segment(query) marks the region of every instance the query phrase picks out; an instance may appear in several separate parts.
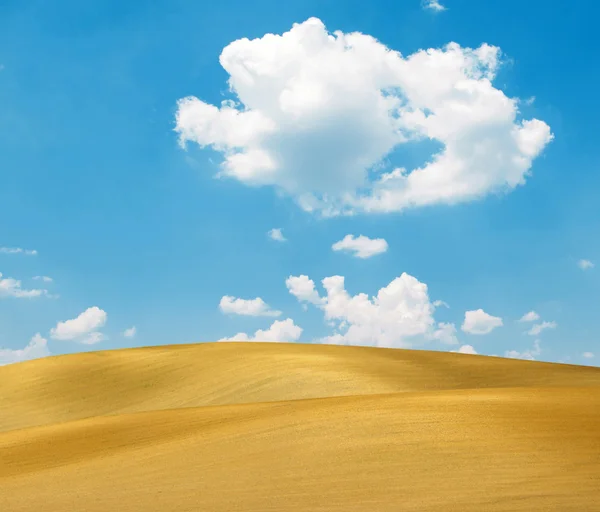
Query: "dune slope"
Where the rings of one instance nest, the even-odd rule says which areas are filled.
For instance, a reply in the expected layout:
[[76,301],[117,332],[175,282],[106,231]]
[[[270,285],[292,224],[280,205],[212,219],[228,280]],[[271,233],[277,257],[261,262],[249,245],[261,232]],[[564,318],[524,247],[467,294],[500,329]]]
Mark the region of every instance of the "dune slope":
[[124,350],[56,357],[0,368],[0,510],[61,512],[118,510],[158,512],[225,511],[271,512],[476,511],[600,511],[600,369],[433,352],[283,344],[222,343]]
[[93,416],[190,407],[339,396],[439,390],[507,387],[600,386],[600,368],[583,367],[440,352],[318,345],[266,343],[202,343],[198,344],[94,352],[53,357],[0,367],[0,431],[75,420]]

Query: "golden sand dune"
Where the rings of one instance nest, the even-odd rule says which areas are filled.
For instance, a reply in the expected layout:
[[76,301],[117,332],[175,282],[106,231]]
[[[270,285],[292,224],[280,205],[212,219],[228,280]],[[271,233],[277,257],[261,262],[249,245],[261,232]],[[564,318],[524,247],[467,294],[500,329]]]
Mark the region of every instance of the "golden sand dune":
[[146,511],[151,512],[232,511],[264,512],[307,511],[600,511],[600,369],[436,352],[285,344],[219,343],[112,351],[55,357],[0,368],[0,459],[0,511]]

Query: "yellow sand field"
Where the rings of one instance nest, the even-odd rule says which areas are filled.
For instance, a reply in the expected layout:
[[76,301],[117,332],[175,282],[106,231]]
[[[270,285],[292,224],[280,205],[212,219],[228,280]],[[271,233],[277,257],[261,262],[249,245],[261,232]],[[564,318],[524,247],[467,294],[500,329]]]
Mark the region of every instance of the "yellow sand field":
[[0,368],[0,511],[90,511],[207,512],[236,511],[269,512],[486,511],[600,511],[600,369],[438,352],[267,343],[211,343],[101,352],[48,358]]

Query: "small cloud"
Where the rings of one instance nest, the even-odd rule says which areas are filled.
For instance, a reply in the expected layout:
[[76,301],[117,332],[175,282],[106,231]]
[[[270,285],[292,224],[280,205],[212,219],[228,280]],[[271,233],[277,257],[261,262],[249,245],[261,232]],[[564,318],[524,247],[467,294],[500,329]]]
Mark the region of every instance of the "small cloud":
[[544,322],[537,324],[536,324],[526,333],[532,336],[536,336],[540,334],[543,330],[549,329],[553,329],[557,327],[557,323],[553,321],[552,322],[548,322],[544,321]]
[[34,256],[38,254],[37,250],[32,250],[20,248],[2,247],[0,247],[0,254],[21,254],[30,256]]
[[96,330],[105,325],[107,318],[106,312],[95,306],[87,309],[76,318],[57,323],[56,327],[52,328],[50,332],[50,338],[57,340],[62,340],[75,341],[87,345],[95,344],[105,339],[105,336]]
[[456,353],[469,354],[476,355],[478,354],[474,348],[473,346],[466,344],[468,345],[462,345],[459,349],[455,351],[450,351]]
[[282,233],[282,229],[280,228],[273,228],[268,232],[268,236],[273,240],[281,242],[283,242],[287,240]]
[[123,331],[123,336],[128,338],[132,338],[135,337],[137,331],[135,326],[131,326],[133,327],[127,329]]
[[433,338],[446,344],[459,344],[458,340],[456,336],[457,329],[453,323],[448,323],[440,322],[438,324],[438,328],[433,334]]
[[595,264],[589,260],[585,259],[582,259],[578,261],[578,265],[580,269],[584,270],[584,271],[595,267]]
[[11,278],[3,278],[0,272],[0,298],[10,297],[15,298],[32,298],[39,297],[44,295],[52,298],[45,289],[30,289],[32,290],[23,289],[21,281]]
[[595,357],[593,353],[591,352],[584,352],[582,355],[583,357],[587,359],[591,359]]
[[219,341],[245,341],[268,342],[290,342],[297,341],[300,337],[303,331],[301,327],[295,325],[292,319],[289,318],[282,321],[276,321],[266,330],[257,330],[253,336],[248,336],[248,334],[241,332],[232,337],[220,339]]
[[371,239],[365,236],[361,235],[357,237],[353,235],[348,234],[341,240],[333,244],[331,248],[335,251],[342,251],[351,252],[356,258],[366,259],[385,252],[388,250],[388,244],[386,240],[381,238],[375,239]]
[[534,311],[530,311],[524,315],[520,318],[519,322],[532,322],[538,320],[540,318],[539,314]]
[[52,355],[51,354],[47,347],[47,340],[42,337],[40,333],[36,333],[31,339],[28,345],[22,349],[0,349],[0,366],[48,356]]
[[447,10],[447,8],[441,4],[438,0],[422,0],[422,5],[424,9],[427,9],[431,10],[435,12],[441,12]]
[[51,277],[45,276],[35,276],[31,279],[35,280],[39,280],[48,283],[53,282],[53,280]]
[[437,307],[441,307],[450,308],[450,306],[444,301],[440,300],[436,300],[433,302],[433,306],[437,308]]
[[272,310],[269,305],[264,302],[262,298],[258,297],[254,299],[246,299],[236,298],[232,296],[223,296],[219,304],[219,307],[223,313],[247,316],[257,316],[276,317],[281,315],[281,311]]
[[501,318],[490,315],[481,309],[470,311],[465,312],[465,318],[461,329],[469,334],[484,335],[489,333],[496,328],[502,326],[503,322]]
[[510,358],[529,360],[535,360],[535,357],[539,356],[541,353],[540,341],[535,339],[534,343],[533,348],[529,350],[523,352],[519,352],[514,350],[506,351],[505,353],[505,357]]

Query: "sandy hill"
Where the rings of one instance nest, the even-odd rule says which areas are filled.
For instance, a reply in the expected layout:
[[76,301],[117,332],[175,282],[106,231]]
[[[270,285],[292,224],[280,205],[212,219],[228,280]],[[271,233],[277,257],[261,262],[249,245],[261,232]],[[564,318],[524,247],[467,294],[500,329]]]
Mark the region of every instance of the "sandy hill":
[[534,511],[600,511],[600,368],[585,367],[436,352],[314,345],[259,343],[206,343],[97,352],[55,357],[0,367],[0,510],[19,511],[270,511]]

